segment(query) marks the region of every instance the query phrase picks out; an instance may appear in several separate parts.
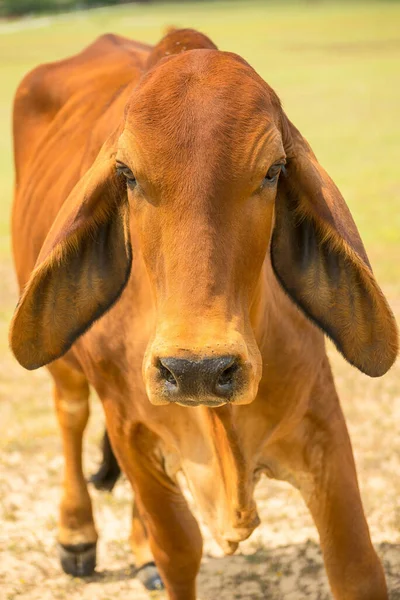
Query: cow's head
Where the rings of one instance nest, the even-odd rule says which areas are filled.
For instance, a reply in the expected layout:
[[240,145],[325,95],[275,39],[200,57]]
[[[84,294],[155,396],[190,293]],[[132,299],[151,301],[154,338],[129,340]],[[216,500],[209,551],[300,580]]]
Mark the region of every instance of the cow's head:
[[149,398],[155,404],[178,402],[186,405],[252,402],[256,394],[262,371],[260,355],[253,333],[253,312],[260,304],[262,271],[266,256],[270,256],[274,273],[290,297],[334,342],[349,362],[371,376],[383,375],[394,362],[397,349],[396,327],[390,310],[376,282],[354,222],[340,192],[316,160],[307,143],[286,117],[275,94],[245,61],[235,55],[202,48],[162,59],[144,76],[128,102],[122,127],[106,142],[91,168],[72,191],[50,232],[14,317],[11,340],[16,357],[27,369],[41,366],[64,354],[74,341],[117,300],[128,280],[132,262],[129,237],[134,227],[153,289],[157,313],[156,329],[145,354],[143,371]]

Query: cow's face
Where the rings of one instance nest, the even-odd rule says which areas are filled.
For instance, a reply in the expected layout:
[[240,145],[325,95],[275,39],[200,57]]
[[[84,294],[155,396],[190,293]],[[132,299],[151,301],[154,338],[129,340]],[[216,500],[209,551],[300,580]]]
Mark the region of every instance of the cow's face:
[[260,273],[270,239],[279,174],[285,162],[285,153],[277,119],[277,101],[254,71],[235,56],[215,51],[194,51],[168,60],[149,73],[134,94],[127,108],[125,127],[118,144],[117,167],[127,180],[129,202],[156,301],[157,311],[156,332],[147,350],[144,362],[144,376],[149,398],[155,404],[175,402],[189,406],[201,405],[218,406],[228,402],[242,404],[251,402],[255,397],[261,375],[261,357],[254,338],[250,314],[259,290]]
[[[135,267],[129,237],[134,227],[147,268],[157,308],[156,328],[144,358],[144,378],[150,400],[156,404],[176,402],[190,406],[198,404],[217,406],[226,403],[246,404],[255,398],[261,375],[261,361],[253,331],[256,318],[268,343],[268,315],[274,302],[268,282],[274,275],[301,310],[333,339],[338,348],[351,363],[370,376],[380,376],[391,367],[397,355],[397,331],[393,316],[374,278],[359,234],[340,192],[317,161],[306,141],[285,116],[274,93],[245,62],[233,55],[211,50],[194,50],[162,61],[142,79],[126,107],[125,119],[105,143],[92,166],[78,182],[63,205],[43,245],[34,270],[22,294],[11,327],[11,346],[20,363],[28,369],[37,368],[63,355],[83,332],[117,301]],[[267,276],[261,276],[264,262]]]

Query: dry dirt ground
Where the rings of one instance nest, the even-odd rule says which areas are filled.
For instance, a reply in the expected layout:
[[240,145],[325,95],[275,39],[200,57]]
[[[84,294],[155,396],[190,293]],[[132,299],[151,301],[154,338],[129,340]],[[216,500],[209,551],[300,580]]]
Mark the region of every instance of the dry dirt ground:
[[[1,433],[0,450],[0,600],[7,600],[90,600],[144,600],[149,597],[135,578],[135,571],[128,541],[132,494],[126,481],[120,481],[112,494],[92,491],[96,519],[100,535],[96,576],[84,581],[65,576],[60,570],[55,542],[57,511],[62,473],[62,458],[56,423],[52,409],[50,383],[45,371],[25,373],[5,349],[6,327],[9,314],[8,309],[1,316],[0,331],[2,364],[0,386]],[[256,492],[262,524],[232,557],[223,557],[205,529],[205,553],[199,577],[199,600],[261,600],[327,600],[331,597],[313,524],[297,492],[285,484],[263,479]],[[343,404],[352,437],[365,507],[374,543],[384,563],[392,600],[400,600],[400,397],[398,383],[400,365],[396,366],[386,378],[372,381],[349,367],[334,351],[330,349]],[[98,443],[101,436],[103,421],[98,401],[93,396],[91,420],[86,438],[85,465],[88,474],[95,468],[99,457]],[[7,297],[5,304],[11,307],[16,293],[14,279],[8,263],[0,271],[0,277]],[[396,309],[395,294],[391,299]],[[155,598],[166,598],[162,593]]]

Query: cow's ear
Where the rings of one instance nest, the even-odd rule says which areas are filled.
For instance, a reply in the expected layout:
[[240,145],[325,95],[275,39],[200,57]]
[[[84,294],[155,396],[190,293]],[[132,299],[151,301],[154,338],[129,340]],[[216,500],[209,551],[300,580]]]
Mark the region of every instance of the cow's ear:
[[347,360],[361,371],[374,377],[383,375],[394,363],[398,348],[396,323],[386,300],[375,279],[356,226],[341,194],[331,179],[318,163],[310,147],[298,131],[283,115],[283,137],[288,159],[286,170],[279,180],[275,211],[275,223],[271,243],[271,255],[274,272],[287,293],[312,321],[318,325],[332,340]]
[[128,205],[125,179],[115,171],[115,134],[103,147],[92,166],[73,189],[61,209],[45,241],[34,269],[18,303],[11,326],[10,335],[11,348],[20,364],[28,369],[38,368],[62,356],[85,331],[116,302],[128,281],[131,265],[131,251],[128,228]]

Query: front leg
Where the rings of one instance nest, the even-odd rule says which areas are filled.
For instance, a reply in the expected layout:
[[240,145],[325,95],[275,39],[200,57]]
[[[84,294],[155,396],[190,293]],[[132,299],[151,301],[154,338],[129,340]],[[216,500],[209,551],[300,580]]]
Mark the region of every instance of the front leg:
[[[163,583],[159,575],[153,559],[149,545],[148,536],[145,526],[134,501],[132,515],[131,544],[132,550],[135,557],[136,573],[136,578],[140,580],[146,589],[152,591],[164,589]],[[102,462],[98,471],[91,476],[90,481],[97,489],[112,491],[121,473],[119,465],[116,459],[106,430],[103,436],[102,447],[103,455]]]
[[351,444],[342,412],[332,383],[331,397],[320,398],[306,414],[301,424],[289,438],[277,445],[276,457],[286,473],[285,478],[298,487],[311,513],[319,533],[324,560],[329,580],[335,600],[388,600],[388,594],[383,569],[371,542],[370,536],[361,501]]
[[92,575],[95,567],[97,534],[94,524],[91,501],[82,468],[82,442],[89,415],[89,385],[83,374],[71,368],[62,358],[50,364],[49,369],[54,381],[54,397],[57,415],[62,437],[65,467],[64,471],[63,494],[60,509],[60,517],[58,531],[58,539],[60,546],[60,556],[62,568],[66,573],[79,577]]
[[[135,493],[135,500],[138,511],[135,515],[133,534],[136,539],[138,535],[146,535],[153,556],[167,591],[169,600],[196,600],[196,578],[200,565],[202,553],[202,537],[197,523],[176,483],[169,478],[162,466],[158,450],[158,438],[143,425],[130,428],[125,421],[123,428],[120,427],[121,419],[110,410],[106,412],[108,432],[119,463],[130,481]],[[136,554],[138,549],[138,539],[134,540]],[[144,547],[143,540],[139,540]],[[140,561],[144,557],[138,557]]]
[[339,600],[387,600],[388,594],[383,569],[371,542],[368,525],[366,521],[362,505],[351,446],[343,417],[341,423],[336,425],[336,434],[327,445],[323,465],[314,471],[314,489],[311,494],[307,485],[300,488],[307,503],[319,532],[324,559],[330,583],[335,597]]

